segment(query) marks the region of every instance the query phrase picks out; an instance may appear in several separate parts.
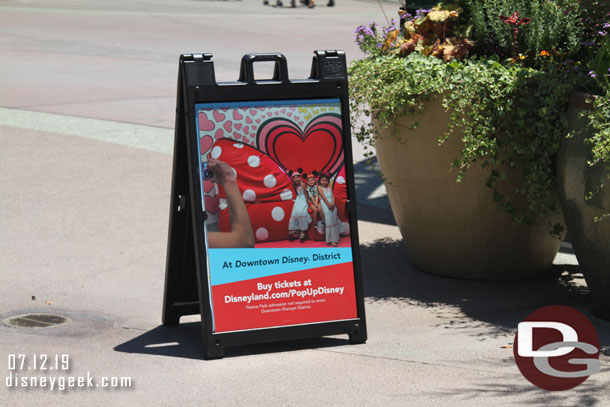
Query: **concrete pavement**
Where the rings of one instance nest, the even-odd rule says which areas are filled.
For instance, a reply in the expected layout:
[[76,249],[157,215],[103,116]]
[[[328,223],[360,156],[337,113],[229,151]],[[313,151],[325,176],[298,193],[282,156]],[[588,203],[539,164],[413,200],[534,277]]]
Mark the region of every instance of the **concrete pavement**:
[[[286,55],[291,77],[307,77],[314,49],[345,49],[350,61],[361,56],[352,41],[354,27],[384,17],[376,1],[339,0],[334,8],[297,9],[266,7],[259,1],[92,1],[82,0],[2,1],[0,7],[0,319],[29,312],[50,312],[69,316],[74,322],[55,328],[32,330],[0,327],[0,405],[175,405],[316,406],[321,405],[402,406],[609,405],[610,323],[591,316],[591,301],[570,245],[564,244],[549,275],[534,280],[517,282],[473,282],[437,277],[413,269],[394,223],[381,182],[362,162],[362,150],[355,144],[361,243],[369,340],[364,345],[349,345],[345,336],[228,348],[224,360],[203,361],[197,317],[184,318],[180,327],[160,327],[168,221],[177,63],[179,53],[213,52],[218,80],[235,80],[241,55],[250,52],[280,51]],[[597,328],[602,348],[602,371],[575,389],[559,393],[545,392],[528,383],[516,368],[511,347],[518,323],[538,307],[553,304],[569,305],[583,311]],[[131,377],[133,387],[124,389],[101,388],[61,390],[9,388],[5,385],[11,354],[70,355],[70,375]],[[384,3],[387,14],[394,15],[396,3]]]

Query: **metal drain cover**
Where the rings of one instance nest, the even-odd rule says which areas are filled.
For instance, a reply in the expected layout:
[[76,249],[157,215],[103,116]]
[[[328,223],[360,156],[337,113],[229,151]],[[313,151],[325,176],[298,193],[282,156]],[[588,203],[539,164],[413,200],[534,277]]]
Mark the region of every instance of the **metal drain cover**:
[[72,322],[72,321],[69,317],[62,315],[38,313],[33,313],[29,314],[23,314],[10,317],[3,320],[4,325],[15,328],[24,328],[37,329],[54,327]]

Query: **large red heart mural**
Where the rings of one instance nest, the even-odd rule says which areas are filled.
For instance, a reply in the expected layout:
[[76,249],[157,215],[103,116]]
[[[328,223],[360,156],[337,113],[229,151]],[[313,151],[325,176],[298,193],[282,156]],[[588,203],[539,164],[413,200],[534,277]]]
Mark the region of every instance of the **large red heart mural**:
[[315,170],[334,174],[343,162],[342,125],[341,115],[332,113],[326,113],[318,116],[307,125],[303,131],[297,123],[285,118],[272,118],[262,123],[257,132],[257,144],[260,150],[268,155],[286,170],[302,168],[308,171]]

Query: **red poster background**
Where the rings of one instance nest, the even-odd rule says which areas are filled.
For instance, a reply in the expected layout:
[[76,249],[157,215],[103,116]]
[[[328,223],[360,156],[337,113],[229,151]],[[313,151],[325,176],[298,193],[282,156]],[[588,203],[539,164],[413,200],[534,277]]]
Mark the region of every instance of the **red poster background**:
[[[224,332],[314,323],[352,319],[357,318],[355,291],[353,276],[353,262],[348,262],[329,266],[271,276],[267,277],[213,286],[212,291],[215,332]],[[316,290],[324,287],[331,288],[344,287],[342,294],[336,293],[330,293],[314,295],[296,296],[247,302],[225,302],[225,296],[239,297],[254,294],[263,294],[267,291],[258,289],[258,284],[272,284],[273,288],[268,292],[275,293],[291,291],[290,287],[278,288],[274,284],[279,283],[300,282],[300,287],[293,287],[294,290],[303,291],[309,288]],[[311,280],[311,286],[305,286],[304,282]]]

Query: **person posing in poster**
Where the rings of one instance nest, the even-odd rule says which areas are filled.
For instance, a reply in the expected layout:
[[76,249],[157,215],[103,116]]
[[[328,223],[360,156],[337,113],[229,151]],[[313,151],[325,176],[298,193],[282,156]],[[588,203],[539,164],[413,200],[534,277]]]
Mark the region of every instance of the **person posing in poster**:
[[317,228],[318,221],[323,219],[323,215],[321,206],[316,177],[319,175],[316,171],[312,171],[312,173],[305,176],[306,180],[306,194],[309,207],[309,211],[311,214],[313,219],[313,223]]
[[289,240],[293,240],[298,237],[302,241],[306,240],[306,235],[309,225],[312,221],[308,211],[308,204],[305,189],[305,185],[302,181],[301,175],[304,171],[300,168],[296,172],[292,170],[288,172],[292,180],[297,196],[294,203],[290,219],[289,220],[289,229],[288,227]]
[[210,180],[222,186],[226,194],[227,204],[229,209],[231,224],[231,232],[210,232],[207,234],[208,248],[253,248],[255,243],[254,235],[246,206],[240,193],[236,179],[235,174],[230,166],[224,162],[211,158],[208,161],[207,167],[213,172],[214,177]]
[[329,185],[330,179],[327,174],[321,174],[319,177],[319,185],[318,187],[321,200],[321,205],[324,216],[325,224],[325,233],[326,243],[336,247],[338,244],[340,237],[340,221],[337,215],[337,209],[335,206],[334,194],[332,189]]

